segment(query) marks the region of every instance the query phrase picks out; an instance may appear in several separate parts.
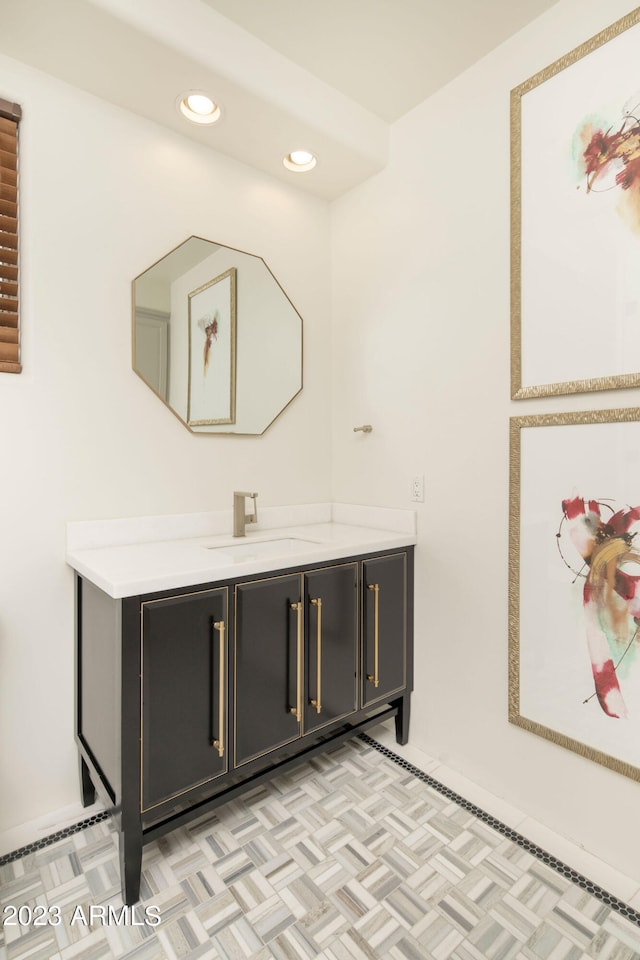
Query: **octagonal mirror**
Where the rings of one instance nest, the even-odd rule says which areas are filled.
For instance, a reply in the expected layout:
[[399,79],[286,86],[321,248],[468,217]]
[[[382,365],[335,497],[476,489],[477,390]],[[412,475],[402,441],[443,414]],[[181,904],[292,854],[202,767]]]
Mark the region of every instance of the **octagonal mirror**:
[[133,280],[133,369],[192,432],[261,435],[302,389],[302,319],[264,260],[260,257],[192,235]]

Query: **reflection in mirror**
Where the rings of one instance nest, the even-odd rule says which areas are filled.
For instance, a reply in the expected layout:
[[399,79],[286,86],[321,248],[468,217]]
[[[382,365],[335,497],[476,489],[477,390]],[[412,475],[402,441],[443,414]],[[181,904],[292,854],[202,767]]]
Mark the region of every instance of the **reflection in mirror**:
[[216,433],[262,434],[302,388],[302,319],[261,257],[192,236],[133,280],[133,366],[135,371],[193,432]]

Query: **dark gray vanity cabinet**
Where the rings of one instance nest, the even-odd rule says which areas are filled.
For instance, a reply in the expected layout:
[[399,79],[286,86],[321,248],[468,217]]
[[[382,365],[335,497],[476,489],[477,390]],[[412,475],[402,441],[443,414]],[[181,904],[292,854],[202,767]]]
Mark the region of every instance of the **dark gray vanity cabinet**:
[[234,667],[234,695],[235,767],[240,766],[356,711],[357,707],[357,564],[352,562],[299,574],[238,583],[235,588]]
[[396,550],[179,589],[115,599],[78,574],[76,578],[76,740],[79,750],[83,804],[91,804],[97,792],[116,820],[119,831],[123,900],[130,905],[139,899],[143,846],[292,765],[393,716],[398,743],[407,742],[413,657],[413,547]]
[[144,811],[224,774],[229,768],[227,734],[227,628],[228,589],[224,587],[163,599],[144,601],[141,605],[141,683],[142,713],[141,724],[142,807]]
[[407,647],[404,639],[407,632],[407,567],[405,554],[396,554],[389,556],[369,559],[362,562],[363,642],[362,693],[364,706],[387,698],[406,686],[407,664]]
[[290,708],[295,701],[296,668],[296,609],[301,599],[300,575],[292,575],[244,582],[235,586],[234,659],[234,754],[236,764],[242,765],[299,737],[299,725]]
[[302,733],[307,734],[352,715],[359,707],[357,686],[359,639],[358,563],[350,563],[312,571],[304,575],[305,659],[306,666],[303,701]]

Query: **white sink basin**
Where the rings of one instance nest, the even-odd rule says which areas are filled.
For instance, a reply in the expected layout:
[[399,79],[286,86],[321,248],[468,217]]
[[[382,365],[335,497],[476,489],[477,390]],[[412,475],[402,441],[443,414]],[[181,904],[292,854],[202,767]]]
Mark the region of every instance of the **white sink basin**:
[[314,545],[318,542],[299,538],[282,538],[271,540],[254,542],[250,541],[236,544],[205,548],[216,552],[219,557],[235,561],[245,561],[249,560],[293,555],[304,551],[309,545]]

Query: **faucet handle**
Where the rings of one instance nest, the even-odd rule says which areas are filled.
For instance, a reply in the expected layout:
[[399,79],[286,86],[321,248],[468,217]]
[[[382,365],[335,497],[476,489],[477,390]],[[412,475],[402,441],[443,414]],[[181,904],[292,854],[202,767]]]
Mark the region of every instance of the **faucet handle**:
[[[253,500],[253,514],[245,514],[245,523],[253,523],[257,522],[257,506],[256,499],[259,493],[253,492],[234,491],[234,501],[239,502],[237,501],[248,499]],[[244,503],[241,508],[244,515]]]

